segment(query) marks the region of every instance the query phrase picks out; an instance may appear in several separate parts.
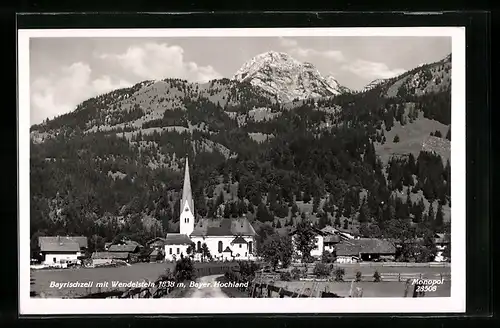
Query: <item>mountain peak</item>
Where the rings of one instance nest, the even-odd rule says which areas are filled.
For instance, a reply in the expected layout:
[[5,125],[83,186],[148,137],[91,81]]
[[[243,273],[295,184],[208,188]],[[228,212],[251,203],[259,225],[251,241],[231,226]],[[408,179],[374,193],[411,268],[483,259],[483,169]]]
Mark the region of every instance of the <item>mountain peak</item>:
[[286,53],[273,51],[269,51],[257,55],[243,65],[232,78],[240,82],[247,81],[275,95],[282,102],[287,102],[296,99],[303,99],[337,95],[344,91],[332,75],[327,78],[323,77],[314,65],[308,62],[301,62]]

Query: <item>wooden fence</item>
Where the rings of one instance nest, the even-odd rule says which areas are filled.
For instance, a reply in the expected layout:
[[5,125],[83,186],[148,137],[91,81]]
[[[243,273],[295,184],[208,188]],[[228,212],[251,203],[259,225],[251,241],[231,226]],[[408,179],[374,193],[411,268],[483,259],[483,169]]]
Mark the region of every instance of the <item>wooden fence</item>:
[[[387,267],[408,267],[431,268],[447,268],[451,267],[451,263],[447,262],[430,262],[422,263],[400,262],[360,262],[356,263],[330,263],[340,268],[372,267],[374,268]],[[291,263],[291,268],[295,267],[304,268],[306,265],[309,269],[310,266],[314,267],[315,263]]]
[[[273,285],[269,284],[261,283],[254,283],[250,292],[250,296],[253,298],[269,298],[276,297],[283,298],[287,297],[296,298],[304,298],[315,297],[314,290],[313,290],[308,294],[293,292],[285,290],[281,287],[277,287]],[[323,298],[343,298],[335,293],[326,292],[320,292],[318,297]]]

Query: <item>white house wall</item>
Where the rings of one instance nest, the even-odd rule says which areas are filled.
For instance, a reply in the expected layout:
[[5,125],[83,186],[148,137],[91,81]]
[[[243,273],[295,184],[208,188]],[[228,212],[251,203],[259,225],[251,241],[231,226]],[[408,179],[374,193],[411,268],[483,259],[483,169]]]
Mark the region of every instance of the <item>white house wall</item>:
[[175,256],[176,261],[177,260],[181,257],[181,253],[184,256],[188,256],[187,251],[187,247],[188,249],[189,245],[165,245],[165,260],[169,261],[173,261]]
[[[228,247],[233,251],[233,255],[240,254],[240,256],[236,258],[239,259],[251,258],[251,257],[248,251],[248,244],[243,244],[239,247],[240,244],[230,244],[237,236],[204,236],[206,237],[191,236],[191,239],[195,244],[197,248],[198,240],[202,246],[204,242],[209,249],[210,253],[214,259],[223,259],[227,257],[223,253],[219,253],[219,249],[218,245],[219,241],[222,241],[222,252]],[[253,237],[243,237],[247,243],[252,242],[252,251],[255,252],[255,241]],[[245,257],[245,253],[248,255]]]
[[74,253],[63,253],[65,254],[57,253],[45,253],[45,257],[43,263],[44,264],[50,265],[61,262],[61,260],[66,261],[76,261],[78,260],[78,256],[80,256],[80,252],[76,252]]

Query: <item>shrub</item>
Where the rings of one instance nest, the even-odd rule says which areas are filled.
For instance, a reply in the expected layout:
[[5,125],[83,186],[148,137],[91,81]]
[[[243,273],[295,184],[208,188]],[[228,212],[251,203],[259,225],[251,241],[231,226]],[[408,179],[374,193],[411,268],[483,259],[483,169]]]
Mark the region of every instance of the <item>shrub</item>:
[[174,275],[175,275],[175,280],[178,281],[195,280],[196,277],[194,265],[190,258],[188,257],[181,257],[176,263]]
[[324,277],[329,276],[330,272],[330,270],[329,266],[324,263],[316,263],[315,268],[314,266],[313,274],[317,276],[318,277]]
[[323,263],[331,263],[335,262],[335,258],[334,254],[330,252],[325,250],[322,255],[321,259]]
[[355,280],[356,282],[360,282],[362,277],[362,273],[359,271],[356,272]]
[[292,279],[291,273],[287,271],[280,273],[280,280],[283,281],[291,281]]
[[343,276],[344,278],[345,272],[344,268],[337,268],[337,270],[336,268],[334,272],[335,274],[335,281],[344,281]]
[[394,143],[398,143],[400,140],[399,136],[397,135],[396,135],[393,140]]
[[291,278],[294,280],[299,280],[302,274],[302,271],[296,267],[294,267],[291,271]]
[[381,280],[381,276],[379,272],[377,271],[375,271],[374,276],[373,274],[374,282],[380,282]]

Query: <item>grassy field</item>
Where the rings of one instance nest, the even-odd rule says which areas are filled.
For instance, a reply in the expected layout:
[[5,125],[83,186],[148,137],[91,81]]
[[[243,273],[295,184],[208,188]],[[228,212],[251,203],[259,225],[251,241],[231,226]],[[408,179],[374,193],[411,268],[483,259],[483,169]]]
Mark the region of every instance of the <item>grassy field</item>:
[[[273,284],[278,287],[282,287],[288,291],[297,292],[301,292],[304,294],[314,293],[312,294],[317,296],[320,291],[332,292],[344,297],[348,297],[351,287],[351,282],[316,282],[315,287],[313,282],[294,281],[290,282],[278,281]],[[353,287],[361,287],[363,290],[363,297],[404,297],[406,286],[403,282],[361,282],[353,284]],[[425,297],[450,297],[450,281],[445,281],[443,285],[436,285],[438,289],[434,292],[427,292]],[[413,290],[411,285],[409,296],[410,298]]]

